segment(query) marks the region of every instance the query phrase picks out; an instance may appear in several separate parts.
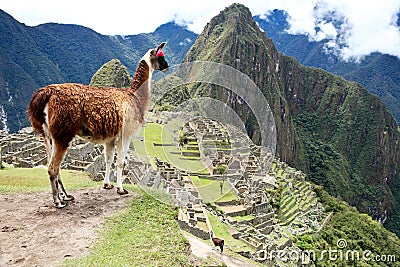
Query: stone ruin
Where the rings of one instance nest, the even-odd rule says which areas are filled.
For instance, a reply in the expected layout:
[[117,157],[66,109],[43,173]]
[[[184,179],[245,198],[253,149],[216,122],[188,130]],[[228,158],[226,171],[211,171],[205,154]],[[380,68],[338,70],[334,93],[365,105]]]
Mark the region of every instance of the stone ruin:
[[25,128],[14,134],[7,134],[0,136],[0,144],[2,155],[3,162],[14,165],[16,167],[22,167],[29,168],[41,165],[47,165],[47,156],[46,152],[45,147],[41,139],[33,134],[33,128]]
[[[0,145],[2,158],[4,162],[18,168],[30,168],[47,165],[47,156],[45,146],[42,137],[35,135],[32,128],[28,127],[21,130],[13,134],[6,134],[0,135]],[[60,168],[87,172],[91,176],[94,181],[99,181],[104,179],[105,171],[105,163],[103,155],[103,146],[84,142],[82,138],[76,137],[70,144],[63,162]],[[146,173],[149,166],[141,161],[137,161],[129,152],[125,161],[124,176],[124,183],[133,183],[140,180],[141,176]],[[115,167],[113,163],[110,179],[115,182]]]
[[[240,175],[245,172],[262,175],[268,170],[267,163],[271,163],[273,156],[265,149],[253,144],[246,134],[232,126],[225,126],[213,120],[206,118],[195,117],[191,119],[185,125],[182,130],[185,134],[185,143],[184,148],[192,151],[196,151],[204,165],[208,166],[209,174],[218,175],[217,167],[220,165],[226,165],[228,168],[226,174],[231,175]],[[187,144],[192,144],[191,146]]]
[[[261,256],[262,252],[275,249],[284,250],[299,250],[292,244],[293,236],[304,233],[317,231],[323,227],[324,212],[310,184],[305,181],[305,174],[290,167],[285,163],[272,158],[272,154],[253,144],[246,135],[238,131],[223,131],[221,126],[209,119],[202,120],[198,118],[190,121],[184,128],[190,138],[197,140],[202,162],[211,166],[210,176],[202,178],[221,179],[215,171],[218,165],[229,165],[228,172],[223,176],[228,182],[232,190],[238,198],[238,201],[222,202],[217,202],[220,211],[210,210],[213,215],[218,217],[221,221],[234,227],[238,231],[231,236],[243,241],[255,249],[256,253],[250,254],[244,253],[249,257],[257,261],[266,263],[269,261]],[[276,191],[278,187],[282,188],[282,199],[276,200],[269,192]],[[288,266],[288,262],[275,261],[271,263],[280,266]],[[313,264],[308,258],[300,263],[304,266],[309,266]],[[237,221],[235,217],[247,216],[252,215],[248,219]],[[217,144],[222,141],[228,145],[221,150]],[[279,209],[274,208],[272,204],[279,201],[281,205]],[[218,134],[219,139],[212,135]],[[292,261],[291,265],[297,265]]]
[[[210,175],[197,175],[203,178],[220,180],[224,179],[237,197],[236,201],[222,202],[216,202],[218,210],[206,205],[212,215],[237,230],[232,236],[243,241],[255,249],[256,253],[243,253],[248,257],[261,262],[268,262],[260,256],[262,251],[266,249],[295,249],[292,243],[292,235],[316,231],[322,227],[321,219],[324,215],[322,207],[317,201],[310,184],[306,183],[304,174],[291,168],[286,164],[276,159],[272,159],[272,155],[267,153],[260,147],[255,145],[241,132],[223,129],[222,126],[208,119],[193,118],[182,128],[187,134],[187,143],[197,143],[202,163],[210,163],[211,168]],[[190,180],[190,174],[180,171],[170,164],[159,159],[155,159],[158,173],[155,177],[155,182],[149,180],[149,185],[164,189],[173,195],[175,202],[181,206],[178,220],[181,228],[205,239],[208,238],[206,227],[208,221],[200,207],[201,197]],[[222,175],[215,173],[216,166],[221,165],[229,165],[228,172]],[[275,199],[271,192],[276,191],[278,187],[283,188],[283,196],[281,200]],[[278,209],[273,207],[273,202],[281,202],[282,207]],[[222,150],[219,145],[223,141],[225,146]],[[278,265],[285,266],[286,263],[274,262]],[[261,164],[268,162],[269,169]],[[249,219],[236,219],[244,216]],[[216,133],[220,139],[213,137]],[[302,262],[307,266],[310,262]],[[293,202],[300,205],[294,206]],[[162,120],[168,120],[168,116]]]
[[[296,251],[301,252],[298,248],[293,245],[293,236],[314,232],[322,229],[329,218],[324,212],[322,205],[319,203],[311,185],[305,181],[305,174],[290,167],[287,164],[275,159],[271,171],[267,176],[274,177],[269,183],[262,179],[255,178],[253,174],[245,172],[243,176],[239,179],[228,179],[230,185],[238,200],[227,203],[219,202],[216,203],[223,212],[212,211],[213,215],[219,217],[221,221],[233,227],[238,231],[231,236],[243,241],[251,247],[255,249],[256,253],[244,253],[244,256],[251,258],[256,261],[277,266],[297,266],[297,263],[288,261],[282,262],[276,259],[270,261],[265,253],[269,251]],[[281,200],[274,199],[273,193],[278,187],[282,188]],[[300,262],[301,266],[309,266],[314,265],[310,259],[306,258]],[[272,206],[277,202],[281,203],[281,207],[277,209]],[[253,215],[245,219],[235,219],[248,215]]]

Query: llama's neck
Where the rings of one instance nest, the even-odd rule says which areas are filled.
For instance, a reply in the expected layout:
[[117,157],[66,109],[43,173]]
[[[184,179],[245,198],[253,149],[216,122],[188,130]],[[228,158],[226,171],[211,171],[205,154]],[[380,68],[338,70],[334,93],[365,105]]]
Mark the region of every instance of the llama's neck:
[[150,89],[150,82],[152,74],[149,66],[147,62],[143,59],[142,59],[139,64],[134,75],[134,77],[131,84],[131,89],[135,92],[139,90],[140,91],[146,90],[149,91]]
[[152,71],[146,61],[142,59],[139,64],[136,71],[132,82],[130,91],[133,95],[137,102],[138,111],[140,115],[139,121],[142,123],[144,122],[144,116],[147,109],[147,106],[150,100],[150,89],[151,77]]

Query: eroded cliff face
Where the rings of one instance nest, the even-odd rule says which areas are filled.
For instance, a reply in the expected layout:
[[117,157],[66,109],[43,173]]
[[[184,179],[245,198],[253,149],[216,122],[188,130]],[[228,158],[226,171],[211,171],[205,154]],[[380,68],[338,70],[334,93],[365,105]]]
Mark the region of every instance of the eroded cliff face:
[[[294,118],[296,131],[301,132],[301,140],[306,148],[306,159],[309,173],[314,182],[322,184],[331,192],[341,197],[364,212],[369,212],[377,218],[382,217],[386,210],[392,212],[395,201],[391,191],[391,185],[395,183],[395,179],[399,179],[398,170],[398,164],[400,160],[399,133],[397,125],[393,118],[379,98],[373,95],[356,83],[351,83],[339,77],[318,69],[301,67],[293,58],[284,57],[283,60],[282,87],[290,107],[290,111]],[[330,166],[314,166],[317,161],[329,162]],[[318,149],[317,144],[322,144],[329,149]],[[328,172],[318,174],[323,170]]]
[[[381,101],[357,84],[348,82],[341,78],[318,69],[301,66],[295,59],[281,55],[276,49],[273,43],[258,27],[247,8],[239,4],[233,4],[210,21],[189,51],[184,61],[188,62],[198,60],[218,62],[235,68],[249,76],[263,92],[273,112],[277,129],[277,155],[283,160],[307,173],[310,180],[325,187],[330,193],[343,199],[356,206],[363,212],[367,212],[378,218],[384,216],[386,210],[391,212],[396,203],[390,188],[399,178],[398,172],[400,159],[400,150],[399,145],[400,135],[396,122]],[[208,85],[198,85],[190,87],[191,96],[211,96],[229,104],[241,117],[251,138],[257,143],[260,139],[260,133],[248,107],[238,97],[234,98],[228,96],[227,90]]]

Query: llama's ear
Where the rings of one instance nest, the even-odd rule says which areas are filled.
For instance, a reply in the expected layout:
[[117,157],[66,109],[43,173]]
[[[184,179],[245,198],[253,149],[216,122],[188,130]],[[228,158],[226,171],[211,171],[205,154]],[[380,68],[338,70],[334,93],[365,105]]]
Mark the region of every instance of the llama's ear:
[[157,47],[156,51],[157,51],[163,48],[167,43],[168,42],[163,42]]

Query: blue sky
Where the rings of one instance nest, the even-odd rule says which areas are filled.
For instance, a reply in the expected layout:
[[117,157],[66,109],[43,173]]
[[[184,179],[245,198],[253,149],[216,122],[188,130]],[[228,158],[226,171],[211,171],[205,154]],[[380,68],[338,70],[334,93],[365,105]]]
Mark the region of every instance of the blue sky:
[[[161,24],[174,20],[187,26],[191,30],[199,34],[208,21],[231,3],[239,2],[249,7],[253,15],[263,15],[274,9],[286,10],[290,17],[290,33],[298,33],[307,34],[311,40],[319,40],[327,38],[331,47],[336,48],[343,58],[359,57],[377,51],[394,55],[400,57],[400,29],[396,26],[397,16],[400,10],[400,0],[257,0],[238,1],[218,0],[209,0],[191,1],[175,0],[161,1],[157,0],[147,1],[117,0],[110,1],[76,0],[1,0],[0,7],[19,21],[27,25],[32,26],[48,22],[84,25],[102,34],[111,35],[127,35],[153,31]],[[324,18],[328,13],[341,19],[345,22],[339,30]],[[316,25],[321,31],[315,32]]]

